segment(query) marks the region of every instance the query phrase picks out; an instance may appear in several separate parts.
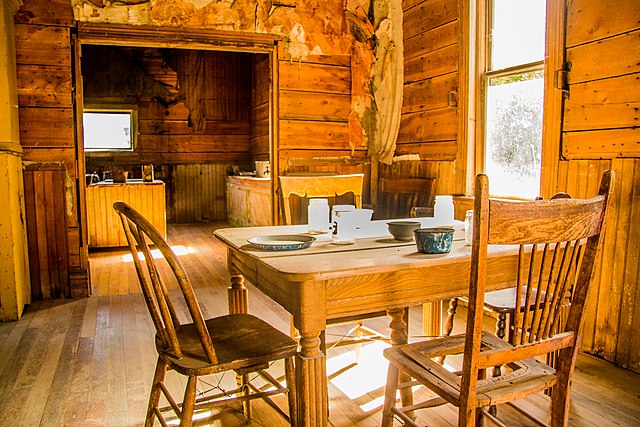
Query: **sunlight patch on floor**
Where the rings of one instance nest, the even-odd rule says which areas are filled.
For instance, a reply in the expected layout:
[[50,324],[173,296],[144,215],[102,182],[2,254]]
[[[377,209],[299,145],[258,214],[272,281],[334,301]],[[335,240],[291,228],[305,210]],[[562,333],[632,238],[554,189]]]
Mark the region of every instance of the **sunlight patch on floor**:
[[[327,360],[327,373],[330,378],[331,383],[340,389],[349,399],[354,400],[373,390],[377,389],[385,386],[388,363],[381,352],[390,345],[379,341],[362,346],[360,358],[360,362],[354,366],[355,358],[355,352],[351,351],[335,356],[330,356]],[[350,369],[344,369],[351,365]]]
[[[196,249],[190,246],[176,245],[171,247],[174,253],[178,256],[182,256],[196,253]],[[152,249],[151,253],[154,259],[162,259],[163,257],[159,249]],[[132,256],[129,252],[128,254],[122,255],[122,261],[130,263],[134,261]],[[143,259],[142,252],[138,252],[139,259]]]

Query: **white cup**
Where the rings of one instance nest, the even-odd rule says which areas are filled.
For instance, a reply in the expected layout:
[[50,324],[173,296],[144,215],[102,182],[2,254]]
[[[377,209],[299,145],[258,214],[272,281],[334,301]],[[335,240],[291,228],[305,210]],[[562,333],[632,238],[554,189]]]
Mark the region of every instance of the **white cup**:
[[356,223],[356,213],[352,210],[335,210],[333,213],[333,231],[332,240],[334,244],[343,244],[343,245],[355,243]]

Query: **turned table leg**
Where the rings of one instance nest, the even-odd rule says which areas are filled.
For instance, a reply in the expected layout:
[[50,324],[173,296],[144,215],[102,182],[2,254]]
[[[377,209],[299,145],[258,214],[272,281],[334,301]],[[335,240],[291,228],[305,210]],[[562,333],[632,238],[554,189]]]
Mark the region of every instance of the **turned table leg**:
[[296,370],[298,406],[298,426],[327,426],[328,420],[328,393],[326,371],[326,358],[320,348],[320,331],[300,331],[300,350],[296,358]]
[[428,337],[437,337],[442,335],[442,301],[423,303],[423,334]]
[[231,275],[231,285],[228,289],[229,314],[244,313],[248,313],[248,290],[244,284],[244,278],[241,274],[237,273]]
[[[391,320],[390,325],[390,337],[392,345],[400,345],[408,343],[407,325],[404,320],[405,309],[401,308],[397,308],[395,309],[388,309],[387,313]],[[413,397],[411,388],[405,388],[400,391],[403,406],[409,406],[413,404]],[[410,381],[410,377],[405,373],[401,371],[399,375],[399,382],[401,383]],[[412,414],[406,414],[410,416]]]

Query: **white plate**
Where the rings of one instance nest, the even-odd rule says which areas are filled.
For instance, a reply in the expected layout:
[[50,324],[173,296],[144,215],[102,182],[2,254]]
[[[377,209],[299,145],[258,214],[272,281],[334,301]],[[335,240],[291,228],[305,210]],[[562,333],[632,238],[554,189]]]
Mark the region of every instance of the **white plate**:
[[276,251],[282,251],[302,249],[310,247],[312,243],[316,240],[315,237],[304,235],[269,235],[265,236],[258,236],[248,239],[248,242],[254,247],[258,249]]

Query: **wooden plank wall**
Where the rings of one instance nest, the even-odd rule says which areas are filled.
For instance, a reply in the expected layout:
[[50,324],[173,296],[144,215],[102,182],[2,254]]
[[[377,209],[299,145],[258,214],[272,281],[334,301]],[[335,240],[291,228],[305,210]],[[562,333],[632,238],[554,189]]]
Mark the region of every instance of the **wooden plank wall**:
[[68,243],[66,191],[67,177],[65,166],[61,164],[54,164],[44,165],[32,164],[24,170],[25,207],[32,299],[37,300],[72,296],[69,281],[69,254]]
[[458,113],[456,108],[458,85],[458,8],[456,0],[406,0],[402,2],[404,15],[404,45],[405,69],[402,117],[396,151],[396,155],[419,155],[421,160],[404,160],[396,161],[391,165],[380,165],[379,176],[390,178],[427,177],[436,179],[436,194],[457,194],[460,190],[455,187],[457,145],[458,141]]
[[396,151],[396,155],[409,154],[420,154],[421,159],[455,161],[457,147],[458,116],[456,106],[458,83],[458,17],[457,0],[426,0],[424,1],[404,1],[404,47],[405,67],[402,116]]
[[[251,96],[251,54],[207,51],[204,56],[204,77],[203,98],[206,123],[203,132],[194,132],[189,126],[189,110],[182,101],[168,105],[159,102],[159,80],[152,80],[153,68],[140,71],[130,77],[141,83],[129,88],[122,76],[124,70],[134,73],[136,68],[121,48],[109,46],[83,46],[83,71],[85,104],[103,104],[128,102],[138,105],[139,133],[135,151],[94,156],[88,153],[87,171],[108,165],[170,164],[200,162],[246,162],[249,150],[249,103]],[[148,56],[150,49],[139,48]]]
[[[351,146],[349,135],[348,117],[351,107],[351,58],[347,55],[310,56],[305,60],[291,60],[281,57],[279,64],[279,144],[278,148],[279,174],[340,174],[365,173],[365,195],[369,192],[369,169],[366,163],[366,146]],[[303,198],[296,198],[291,203],[293,223],[306,223],[307,200]],[[353,203],[352,195],[346,195],[330,201],[330,203]]]
[[268,55],[254,55],[252,59],[253,63],[252,83],[251,88],[250,125],[250,138],[249,143],[252,161],[261,160],[269,160],[270,148],[270,122],[269,124],[270,113],[271,73],[270,60]]
[[[305,159],[350,156],[364,158],[367,147],[351,147],[347,120],[351,107],[351,80],[350,55],[333,55],[331,56],[310,56],[305,60],[292,61],[283,56],[279,61],[279,144],[278,153],[280,174],[290,172],[292,167],[301,172],[304,167],[294,159]],[[319,166],[310,165],[308,171],[328,169],[342,173],[341,166],[328,166],[326,162]]]
[[184,164],[182,165],[172,165],[172,183],[171,194],[166,195],[169,202],[167,206],[167,221],[171,223],[186,223],[216,221],[224,221],[227,217],[225,197],[226,193],[225,179],[227,175],[227,164]]
[[[88,295],[88,267],[85,248],[81,248],[77,187],[77,177],[72,96],[72,53],[70,28],[73,24],[73,13],[69,2],[58,0],[43,2],[35,0],[25,0],[15,17],[15,26],[18,99],[21,143],[24,153],[24,163],[48,164],[53,162],[65,167],[66,210],[65,214],[68,248],[67,260],[73,296]],[[35,198],[34,188],[25,188],[25,200]],[[34,248],[30,246],[29,250],[39,252],[42,248]],[[43,209],[44,205],[37,205],[37,209]]]
[[[559,162],[557,189],[576,197],[587,197],[596,193],[602,172],[607,169],[616,170],[617,180],[610,208],[601,268],[597,273],[596,287],[590,295],[583,339],[584,349],[640,373],[640,336],[637,332],[640,327],[640,274],[640,222],[640,120],[640,66],[637,60],[640,56],[640,2],[636,0],[615,1],[576,0],[569,3],[567,11],[566,57],[571,63],[571,70],[568,74],[570,97],[565,103],[561,152],[566,159]],[[610,19],[612,7],[616,8],[615,19]]]
[[640,299],[640,223],[636,220],[640,215],[640,159],[625,159],[620,158],[608,160],[581,160],[561,161],[559,165],[558,189],[566,192],[574,197],[590,197],[597,193],[599,182],[603,172],[609,168],[617,172],[617,180],[611,202],[605,237],[604,249],[601,255],[600,268],[596,273],[594,287],[590,293],[583,337],[583,347],[586,351],[599,355],[620,365],[636,371],[640,371],[640,340],[637,331],[640,326],[640,310],[637,306]]

